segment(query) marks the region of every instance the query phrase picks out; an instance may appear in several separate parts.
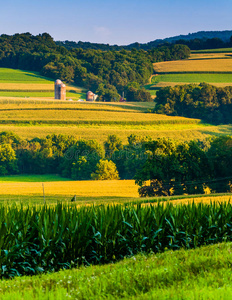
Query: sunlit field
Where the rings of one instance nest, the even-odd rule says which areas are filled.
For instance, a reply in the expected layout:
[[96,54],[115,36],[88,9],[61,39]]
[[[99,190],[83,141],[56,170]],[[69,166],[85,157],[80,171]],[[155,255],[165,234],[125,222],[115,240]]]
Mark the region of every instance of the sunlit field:
[[[60,181],[47,181],[46,175],[45,178],[44,187],[46,195],[63,195],[67,196],[76,195],[82,197],[101,197],[111,196],[120,197],[138,197],[138,187],[133,180],[123,180],[93,181],[65,181],[61,181],[57,178]],[[42,182],[42,178],[37,182],[23,182],[21,178],[20,181],[17,181],[17,177],[12,177],[12,181],[9,181],[9,176],[5,182],[4,177],[0,178],[0,194],[15,195],[43,195]]]
[[[4,97],[6,98],[10,98],[14,97],[19,98],[47,98],[54,99],[54,81],[48,78],[42,76],[37,72],[32,72],[20,70],[11,69],[7,68],[0,68],[0,98]],[[67,99],[72,99],[76,100],[85,97],[85,94],[83,93],[84,89],[70,85],[67,85],[67,91],[66,95]]]
[[145,86],[149,90],[151,94],[155,95],[157,90],[162,87],[179,85],[195,83],[198,84],[204,82],[217,86],[223,87],[232,85],[232,48],[226,49],[217,49],[197,51],[192,51],[189,59],[176,61],[170,61],[155,63],[153,64],[154,68],[154,74],[151,78],[151,82]]
[[172,61],[155,63],[153,64],[155,73],[161,73],[182,72],[232,72],[232,59],[203,59],[201,60],[190,60]]
[[190,119],[182,117],[171,117],[169,116],[151,113],[150,114],[127,112],[122,113],[120,112],[100,111],[96,112],[91,110],[82,111],[78,110],[62,109],[58,109],[54,108],[50,109],[47,108],[43,109],[38,108],[36,109],[21,109],[1,110],[1,120],[5,120],[10,121],[10,120],[17,121],[23,120],[32,121],[46,121],[53,120],[54,122],[59,121],[65,121],[69,124],[69,121],[83,122],[87,121],[88,122],[96,121],[100,123],[105,121],[109,121],[113,124],[118,122],[122,122],[130,124],[138,124],[142,123],[151,124],[157,124],[157,122],[172,123],[196,123],[200,121],[195,119]]

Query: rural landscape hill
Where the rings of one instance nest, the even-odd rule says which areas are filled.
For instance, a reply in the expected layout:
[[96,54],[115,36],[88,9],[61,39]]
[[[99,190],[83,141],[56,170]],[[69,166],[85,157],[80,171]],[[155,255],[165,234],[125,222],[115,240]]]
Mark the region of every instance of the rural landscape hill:
[[[0,264],[0,299],[129,299],[222,299],[231,298],[232,207],[231,203],[232,161],[232,53],[230,31],[216,37],[202,32],[189,37],[203,39],[220,38],[227,47],[211,49],[191,50],[184,44],[170,44],[149,50],[110,48],[106,45],[83,44],[83,50],[70,42],[64,44],[56,43],[49,34],[34,36],[29,33],[10,36],[0,35]],[[66,100],[54,100],[54,81],[58,78],[66,83]],[[84,101],[88,90],[95,92],[99,96],[95,102]]]

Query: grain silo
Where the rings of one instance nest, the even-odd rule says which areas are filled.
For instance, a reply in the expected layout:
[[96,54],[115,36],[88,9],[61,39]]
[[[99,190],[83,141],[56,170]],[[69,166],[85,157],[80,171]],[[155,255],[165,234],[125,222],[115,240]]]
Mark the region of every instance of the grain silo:
[[55,82],[54,88],[55,90],[55,99],[64,100],[66,100],[66,87],[62,82],[61,80],[57,79]]

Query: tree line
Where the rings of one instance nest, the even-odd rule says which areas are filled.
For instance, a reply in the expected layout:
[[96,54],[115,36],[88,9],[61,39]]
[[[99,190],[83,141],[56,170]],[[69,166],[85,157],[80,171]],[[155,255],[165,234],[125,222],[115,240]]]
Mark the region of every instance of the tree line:
[[71,41],[56,41],[56,44],[64,47],[70,50],[76,48],[89,49],[102,50],[106,51],[111,50],[119,50],[124,49],[128,50],[135,49],[140,50],[142,49],[147,51],[155,48],[169,45],[174,44],[179,44],[186,45],[192,50],[212,49],[232,47],[232,31],[202,31],[186,35],[181,35],[163,39],[159,39],[145,43],[140,43],[136,42],[128,45],[118,46],[120,45],[113,45],[98,43],[83,42],[81,41],[77,42]]
[[156,104],[154,112],[163,114],[181,116],[193,118],[199,118],[207,122],[214,124],[219,124],[223,123],[226,124],[231,123],[232,105],[232,86],[222,87],[218,87],[204,83],[200,83],[202,84],[178,85],[173,87],[169,87],[161,88],[158,92],[157,90]]
[[73,48],[67,49],[61,45],[57,45],[49,34],[45,33],[34,36],[29,33],[24,34],[6,35],[0,35],[0,67],[19,69],[39,72],[41,75],[56,79],[58,78],[67,83],[73,83],[91,90],[99,95],[99,101],[119,101],[121,93],[125,92],[128,101],[152,101],[150,93],[142,87],[149,79],[153,72],[153,68],[152,63],[162,61],[184,59],[189,57],[190,51],[188,47],[183,45],[170,45],[147,51],[134,49],[130,50],[121,49],[117,50],[109,50]]
[[23,139],[11,132],[0,132],[0,175],[21,174],[59,174],[64,177],[76,180],[87,180],[92,179],[97,180],[120,179],[135,179],[139,187],[140,196],[162,196],[205,193],[206,189],[212,192],[232,192],[232,136],[212,137],[202,141],[179,142],[164,138],[153,140],[149,137],[130,135],[125,145],[117,135],[109,135],[103,146],[96,141],[78,139],[72,136],[62,135],[49,135],[45,138],[36,138],[29,140]]
[[222,39],[214,37],[215,38],[207,38],[209,39],[201,38],[197,38],[189,40],[180,39],[175,42],[175,43],[184,45],[188,46],[191,50],[199,50],[210,49],[227,48],[232,47],[232,36],[231,36],[229,41],[223,41]]

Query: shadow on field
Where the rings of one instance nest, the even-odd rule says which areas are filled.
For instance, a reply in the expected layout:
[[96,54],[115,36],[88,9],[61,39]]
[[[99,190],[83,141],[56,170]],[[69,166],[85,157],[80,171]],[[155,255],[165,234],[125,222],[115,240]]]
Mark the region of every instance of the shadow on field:
[[220,136],[221,135],[231,135],[232,133],[232,125],[218,125],[220,126],[213,127],[213,128],[211,131],[209,127],[205,129],[202,129],[201,132],[208,135]]

